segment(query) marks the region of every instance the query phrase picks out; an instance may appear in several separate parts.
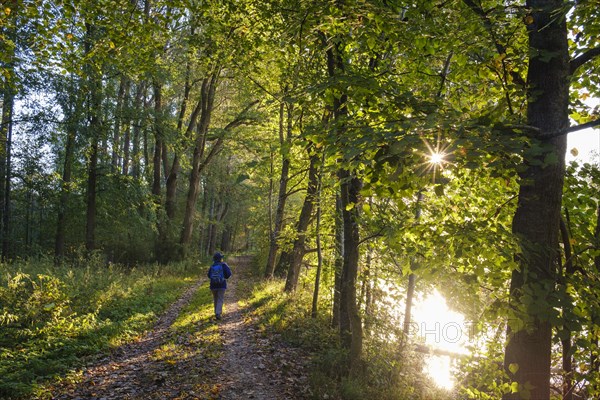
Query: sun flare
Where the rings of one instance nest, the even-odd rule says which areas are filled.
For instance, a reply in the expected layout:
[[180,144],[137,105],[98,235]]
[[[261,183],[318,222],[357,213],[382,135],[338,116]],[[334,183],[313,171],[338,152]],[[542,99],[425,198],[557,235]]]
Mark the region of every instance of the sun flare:
[[450,154],[449,149],[451,145],[449,142],[442,140],[439,134],[434,143],[430,143],[426,138],[422,137],[421,139],[426,148],[425,152],[421,154],[424,159],[423,166],[427,173],[431,173],[434,184],[437,176],[443,171],[445,166],[450,163],[448,159]]
[[441,153],[433,152],[435,153],[430,154],[429,158],[429,162],[432,164],[440,164],[444,162],[444,158],[445,154]]

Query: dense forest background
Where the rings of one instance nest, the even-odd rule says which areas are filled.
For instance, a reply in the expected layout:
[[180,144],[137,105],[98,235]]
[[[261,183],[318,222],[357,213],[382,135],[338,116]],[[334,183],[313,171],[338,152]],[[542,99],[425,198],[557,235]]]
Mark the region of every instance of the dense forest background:
[[[600,97],[600,8],[597,1],[404,1],[103,0],[7,0],[0,10],[0,64],[2,117],[0,133],[0,236],[3,268],[21,260],[49,260],[56,266],[81,266],[93,258],[97,267],[193,261],[217,251],[254,253],[261,276],[285,278],[285,292],[314,292],[311,315],[326,315],[344,352],[342,376],[367,377],[375,349],[392,337],[402,344],[409,335],[414,292],[436,289],[474,325],[473,355],[460,367],[462,395],[477,398],[534,399],[595,397],[600,393],[600,299],[600,210],[598,203],[600,172],[597,163],[564,165],[568,133],[599,125],[599,110],[587,100]],[[5,299],[0,327],[23,328]],[[6,293],[17,285],[12,271],[3,277]]]

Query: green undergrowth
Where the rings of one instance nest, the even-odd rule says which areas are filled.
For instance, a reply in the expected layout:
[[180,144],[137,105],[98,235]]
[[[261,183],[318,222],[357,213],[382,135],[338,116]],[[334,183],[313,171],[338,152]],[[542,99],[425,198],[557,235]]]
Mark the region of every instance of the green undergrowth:
[[404,350],[403,346],[395,340],[385,339],[378,339],[373,336],[365,336],[363,344],[364,366],[361,372],[348,378],[344,372],[346,364],[346,354],[340,347],[338,341],[338,332],[331,328],[330,304],[325,301],[321,301],[317,318],[311,318],[312,292],[309,287],[303,288],[292,294],[283,293],[284,281],[275,279],[268,281],[246,281],[244,286],[245,302],[258,325],[265,335],[276,335],[286,342],[300,347],[312,356],[310,383],[313,399],[332,399],[359,400],[373,398],[384,400],[450,400],[454,396],[444,390],[437,388],[423,372],[423,356]]
[[85,361],[106,353],[112,348],[134,339],[150,328],[157,318],[203,271],[204,267],[194,263],[176,263],[168,265],[144,265],[128,267],[105,263],[100,259],[78,260],[76,264],[56,267],[48,260],[24,261],[0,265],[0,398],[10,399],[40,397],[54,381],[65,379],[76,379],[76,370]]

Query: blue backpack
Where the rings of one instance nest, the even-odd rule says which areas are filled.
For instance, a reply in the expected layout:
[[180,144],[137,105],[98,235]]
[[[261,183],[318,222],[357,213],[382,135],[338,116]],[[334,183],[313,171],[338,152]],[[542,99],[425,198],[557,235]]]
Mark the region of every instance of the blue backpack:
[[223,263],[214,263],[210,268],[209,274],[210,278],[211,284],[215,284],[219,285],[225,282],[224,271],[222,264]]

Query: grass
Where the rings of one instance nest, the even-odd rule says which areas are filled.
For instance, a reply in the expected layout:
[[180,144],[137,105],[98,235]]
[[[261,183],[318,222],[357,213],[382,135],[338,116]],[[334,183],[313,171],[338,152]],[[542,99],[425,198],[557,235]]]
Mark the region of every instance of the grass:
[[180,263],[167,266],[155,265],[138,266],[134,268],[115,265],[106,265],[93,259],[82,265],[55,267],[48,261],[25,261],[0,265],[0,398],[25,398],[42,395],[51,382],[61,379],[77,379],[77,368],[87,361],[139,336],[153,325],[159,315],[200,275],[204,274],[204,265]]
[[[79,367],[113,348],[140,336],[153,325],[159,315],[192,283],[205,274],[205,265],[180,263],[167,266],[151,265],[126,268],[114,265],[106,266],[93,260],[76,267],[55,268],[48,262],[22,262],[0,267],[0,398],[45,398],[54,383],[60,380],[80,381]],[[406,351],[396,342],[369,337],[364,338],[364,371],[360,375],[349,378],[339,373],[344,369],[346,354],[338,345],[338,332],[330,327],[330,304],[324,299],[320,304],[318,318],[310,318],[311,296],[309,285],[292,294],[283,293],[283,280],[254,280],[250,274],[236,278],[240,304],[264,335],[278,337],[312,355],[310,385],[315,399],[353,399],[376,398],[384,400],[401,399],[449,399],[448,394],[437,390],[421,371],[422,359]],[[186,385],[205,398],[219,398],[220,386],[201,383],[218,370],[218,363],[223,351],[223,343],[216,323],[212,319],[212,296],[205,284],[196,293],[171,326],[166,342],[151,353],[153,360],[164,365],[165,373],[180,365],[187,373],[169,377],[182,387]]]

